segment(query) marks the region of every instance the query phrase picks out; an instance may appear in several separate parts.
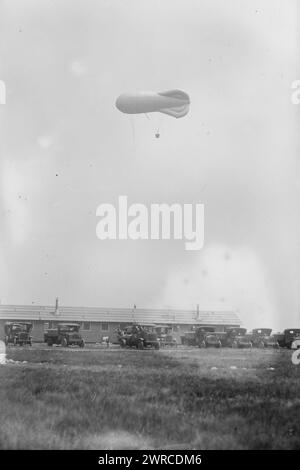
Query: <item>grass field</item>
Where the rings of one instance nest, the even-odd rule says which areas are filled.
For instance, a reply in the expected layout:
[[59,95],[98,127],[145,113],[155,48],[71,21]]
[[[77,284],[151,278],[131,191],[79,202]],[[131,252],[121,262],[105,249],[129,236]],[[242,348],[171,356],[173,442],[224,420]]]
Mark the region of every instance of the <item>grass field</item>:
[[7,357],[28,363],[0,365],[0,448],[5,449],[300,449],[300,367],[291,363],[291,351],[277,350],[188,349],[151,351],[115,350],[40,349],[36,347],[30,348],[9,348]]

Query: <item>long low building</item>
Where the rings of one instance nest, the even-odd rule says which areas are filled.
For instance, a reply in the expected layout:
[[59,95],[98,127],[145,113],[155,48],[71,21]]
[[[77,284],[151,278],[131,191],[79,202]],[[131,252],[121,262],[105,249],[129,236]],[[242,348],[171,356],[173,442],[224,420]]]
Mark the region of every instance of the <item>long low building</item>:
[[211,326],[215,327],[216,331],[223,331],[227,327],[236,327],[240,326],[241,322],[235,311],[202,311],[198,309],[192,310],[157,309],[84,307],[61,307],[30,305],[0,305],[0,338],[4,338],[4,324],[8,321],[30,321],[33,325],[32,335],[33,341],[38,342],[43,341],[44,333],[46,329],[55,327],[59,322],[75,322],[81,325],[81,332],[86,342],[94,343],[101,342],[104,337],[109,337],[110,341],[114,341],[116,329],[135,323],[146,325],[148,324],[167,325],[171,327],[174,335],[178,340],[183,333],[189,330],[194,326]]

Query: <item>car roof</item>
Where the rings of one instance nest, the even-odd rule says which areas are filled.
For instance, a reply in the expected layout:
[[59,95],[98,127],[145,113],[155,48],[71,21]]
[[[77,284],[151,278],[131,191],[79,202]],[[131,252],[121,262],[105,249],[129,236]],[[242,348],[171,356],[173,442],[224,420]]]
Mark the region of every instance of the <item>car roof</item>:
[[238,330],[243,329],[243,330],[247,328],[241,327],[228,327],[227,330]]
[[243,327],[230,327],[226,329],[227,332],[234,331],[247,331],[247,329]]
[[215,331],[215,327],[205,326],[199,326],[195,327],[199,330],[199,329],[207,332],[213,332]]
[[256,331],[260,331],[258,330],[265,331],[271,331],[269,330],[273,331],[272,330],[271,328],[255,328],[254,327],[253,332]]

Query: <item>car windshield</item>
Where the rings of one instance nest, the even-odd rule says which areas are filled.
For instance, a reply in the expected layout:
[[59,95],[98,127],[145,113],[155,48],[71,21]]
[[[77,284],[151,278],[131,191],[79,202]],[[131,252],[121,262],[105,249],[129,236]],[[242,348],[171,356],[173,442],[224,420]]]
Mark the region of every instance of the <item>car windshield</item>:
[[246,329],[242,328],[240,329],[238,329],[230,330],[229,333],[234,336],[244,336],[246,333]]
[[264,335],[268,336],[270,335],[272,330],[270,329],[257,329],[259,330],[254,330],[254,334],[260,335]]
[[12,325],[12,331],[27,331],[27,326],[23,324],[15,324],[17,325]]
[[79,328],[78,326],[74,325],[64,325],[59,328],[63,331],[73,332],[77,332]]

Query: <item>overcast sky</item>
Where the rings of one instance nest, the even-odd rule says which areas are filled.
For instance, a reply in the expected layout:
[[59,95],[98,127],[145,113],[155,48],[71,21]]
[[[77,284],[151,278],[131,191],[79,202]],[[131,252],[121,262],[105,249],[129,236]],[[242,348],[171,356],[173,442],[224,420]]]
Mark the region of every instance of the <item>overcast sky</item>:
[[[0,0],[0,79],[5,81],[7,89],[6,105],[0,105],[1,197],[0,298],[3,304],[54,304],[57,295],[62,305],[164,307],[211,309],[237,309],[246,327],[270,326],[276,329],[299,325],[300,316],[299,127],[300,106],[291,104],[291,83],[300,77],[299,54],[299,2],[295,0],[156,0]],[[185,251],[183,241],[100,241],[96,236],[96,209],[100,203],[117,204],[119,195],[128,195],[128,203],[203,203],[205,207],[205,242],[202,251]],[[178,120],[166,115],[129,117],[115,109],[115,99],[123,92],[152,90],[161,91],[175,88],[188,92],[191,99],[190,114]],[[157,140],[153,135],[159,125],[161,137]]]

